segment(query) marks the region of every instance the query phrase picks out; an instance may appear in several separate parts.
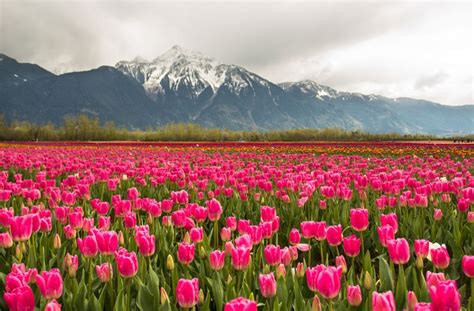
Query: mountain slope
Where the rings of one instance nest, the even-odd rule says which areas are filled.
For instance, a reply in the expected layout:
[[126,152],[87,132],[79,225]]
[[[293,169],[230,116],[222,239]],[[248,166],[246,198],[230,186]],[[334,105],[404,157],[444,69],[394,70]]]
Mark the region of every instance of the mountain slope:
[[138,57],[130,61],[121,61],[113,67],[104,66],[90,71],[69,73],[57,76],[35,65],[19,63],[0,53],[0,110],[9,120],[28,120],[39,123],[50,122],[60,124],[64,116],[82,113],[98,117],[102,122],[113,121],[120,126],[143,129],[172,122],[193,122],[204,126],[240,130],[268,130],[273,129],[338,127],[348,130],[361,130],[378,133],[390,132],[409,133],[426,133],[442,135],[474,133],[474,106],[449,107],[427,101],[407,98],[390,99],[383,96],[341,92],[309,80],[276,84],[240,66],[224,64],[200,53],[173,46],[170,50],[150,61]]

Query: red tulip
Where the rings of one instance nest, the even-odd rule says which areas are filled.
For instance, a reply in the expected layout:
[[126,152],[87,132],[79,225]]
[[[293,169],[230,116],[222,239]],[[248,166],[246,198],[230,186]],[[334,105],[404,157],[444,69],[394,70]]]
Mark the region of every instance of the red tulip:
[[339,223],[339,225],[335,225],[327,227],[326,234],[326,238],[330,246],[337,246],[341,244],[342,240],[342,227]]
[[466,255],[462,257],[462,268],[466,276],[470,278],[474,278],[474,256],[470,256]]
[[23,286],[16,288],[10,292],[5,292],[3,297],[10,311],[35,311],[35,299],[34,294],[31,288],[27,285],[23,285]]
[[362,301],[362,295],[361,290],[359,285],[355,285],[355,286],[348,285],[347,288],[347,300],[350,306],[354,306],[356,307],[360,305]]
[[460,310],[461,302],[461,297],[456,285],[455,281],[450,280],[448,281],[443,281],[435,286],[431,286],[429,289],[431,300],[432,310]]
[[383,226],[388,225],[392,227],[394,231],[394,233],[397,233],[398,229],[398,221],[397,214],[393,213],[389,213],[391,214],[384,214],[380,215],[381,225]]
[[242,297],[238,297],[226,303],[225,308],[224,306],[224,311],[257,311],[257,303],[254,301]]
[[183,279],[179,279],[177,284],[176,291],[176,299],[181,308],[190,308],[194,306],[198,303],[199,295],[199,279],[195,278],[191,280]]
[[44,298],[48,300],[53,299],[57,299],[61,297],[63,289],[63,281],[59,269],[54,268],[49,271],[44,271],[36,276],[36,282],[40,290],[41,294]]
[[44,311],[61,311],[61,306],[57,301],[53,299],[53,300],[48,303],[45,307]]
[[335,298],[339,293],[341,286],[342,267],[325,266],[321,264],[315,267],[307,269],[306,274],[307,283],[310,290],[314,292],[318,291],[324,298],[329,299]]
[[212,251],[209,256],[210,266],[213,270],[217,271],[221,270],[224,266],[225,262],[225,252],[223,252],[219,250],[214,250],[216,251]]
[[125,278],[130,278],[136,275],[138,271],[138,261],[137,256],[135,252],[128,252],[126,248],[121,248],[115,252],[115,259],[117,264],[117,268],[121,276]]
[[388,291],[383,293],[373,292],[372,297],[372,310],[375,311],[396,311],[396,307],[394,297],[392,291]]
[[147,257],[152,256],[155,252],[155,236],[153,235],[142,234],[137,237],[137,242],[139,250],[142,256]]
[[250,249],[245,247],[233,247],[231,256],[232,255],[231,259],[234,269],[239,270],[243,270],[247,269],[250,264],[251,257],[250,254]]
[[187,265],[191,263],[194,259],[195,253],[195,244],[181,243],[178,246],[178,254],[177,252],[178,261],[183,264]]
[[113,231],[96,231],[94,234],[97,242],[99,251],[103,255],[112,255],[117,250],[118,246],[118,237],[117,232]]
[[281,250],[279,246],[275,246],[275,245],[270,244],[265,247],[264,252],[264,256],[267,263],[272,266],[275,266],[281,263]]
[[368,226],[369,222],[368,217],[368,210],[366,209],[361,208],[359,209],[351,209],[350,212],[350,221],[351,225],[354,229],[355,230],[360,232],[366,230]]
[[361,244],[361,240],[354,235],[350,235],[352,236],[346,237],[343,240],[343,248],[346,255],[350,257],[355,257],[359,255],[360,251]]
[[408,262],[410,258],[410,250],[408,242],[403,238],[399,238],[401,239],[396,239],[388,241],[388,243],[387,247],[390,258],[394,264],[404,264]]
[[450,257],[448,252],[445,246],[444,245],[437,248],[434,248],[430,250],[430,252],[431,260],[434,266],[439,269],[445,269],[449,266],[450,262]]
[[105,283],[110,281],[113,275],[113,269],[110,263],[107,262],[100,265],[96,265],[95,269],[96,271],[96,273],[100,282]]
[[425,258],[428,256],[429,250],[429,241],[421,239],[422,240],[416,240],[414,241],[414,245],[415,253],[418,257]]
[[10,224],[9,222],[12,239],[15,241],[27,241],[31,236],[33,232],[33,220],[31,216],[30,215],[27,215],[23,216],[15,216],[11,218],[10,219]]
[[84,239],[78,238],[77,240],[77,244],[80,250],[82,255],[87,258],[92,258],[96,256],[98,252],[98,244],[94,235],[88,235],[90,236],[86,236]]
[[383,225],[385,226],[378,227],[377,230],[380,242],[383,247],[387,247],[388,241],[393,240],[395,235],[395,233],[393,227],[389,225]]
[[261,293],[264,298],[270,298],[276,295],[277,287],[275,277],[273,272],[272,272],[268,274],[259,274],[259,275],[258,279]]

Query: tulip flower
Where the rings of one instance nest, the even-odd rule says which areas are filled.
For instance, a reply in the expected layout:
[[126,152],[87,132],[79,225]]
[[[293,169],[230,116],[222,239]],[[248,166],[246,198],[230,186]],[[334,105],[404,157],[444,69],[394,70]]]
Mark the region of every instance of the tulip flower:
[[347,272],[347,263],[344,256],[342,255],[338,256],[337,256],[335,261],[336,265],[336,267],[340,267],[342,268],[342,272],[345,273]]
[[113,269],[110,263],[107,262],[100,265],[96,265],[95,269],[96,271],[97,276],[100,281],[100,282],[104,283],[108,282],[112,279],[113,275]]
[[261,221],[265,222],[269,222],[273,221],[276,216],[276,209],[268,206],[262,206],[260,207]]
[[229,228],[225,227],[223,227],[220,232],[220,236],[222,241],[225,242],[229,241],[231,238],[231,232],[232,232]]
[[94,233],[98,246],[99,251],[103,255],[112,255],[117,250],[119,242],[118,240],[118,236],[117,232],[113,231],[98,231]]
[[78,256],[76,255],[71,255],[68,253],[67,253],[64,259],[64,267],[70,277],[75,277],[79,266]]
[[281,250],[279,246],[275,246],[275,245],[270,244],[265,247],[264,252],[264,256],[267,263],[272,266],[275,266],[281,263]]
[[235,231],[237,228],[237,221],[235,217],[231,216],[230,216],[226,218],[226,227],[230,229],[231,231]]
[[301,237],[299,231],[297,229],[293,228],[290,232],[289,234],[289,238],[288,239],[290,244],[292,245],[296,245],[300,243],[301,239]]
[[16,288],[10,292],[5,292],[3,296],[4,300],[11,311],[35,311],[35,299],[34,294],[31,288],[27,285],[24,285]]
[[155,235],[150,235],[142,234],[137,237],[137,242],[139,250],[142,256],[147,257],[152,256],[155,252]]
[[429,289],[431,286],[435,286],[441,282],[446,281],[444,273],[440,272],[441,273],[433,273],[429,271],[427,271],[426,274],[426,282]]
[[0,233],[0,248],[10,248],[13,244],[13,240],[11,234],[7,232],[3,233]]
[[177,253],[178,261],[183,264],[187,265],[191,263],[194,259],[195,253],[195,244],[181,243],[178,246],[178,251]]
[[445,246],[443,245],[438,247],[432,248],[430,250],[430,258],[434,266],[439,269],[445,269],[449,266],[450,262],[450,257],[448,252]]
[[98,252],[98,245],[96,239],[94,235],[88,235],[90,236],[86,236],[84,239],[78,238],[77,240],[77,244],[80,250],[82,255],[87,258],[92,258],[96,256]]
[[355,257],[359,255],[360,251],[361,244],[361,240],[354,235],[350,235],[352,236],[346,237],[343,240],[343,248],[346,255],[350,257]]
[[342,240],[342,227],[339,223],[339,225],[336,225],[327,227],[326,234],[326,238],[330,246],[337,246],[341,244]]
[[441,219],[443,215],[442,210],[438,209],[435,209],[434,212],[433,217],[435,218],[433,219],[437,221]]
[[429,289],[430,296],[431,298],[432,310],[460,310],[461,302],[461,297],[456,285],[455,281],[450,280],[448,281],[443,281],[439,283],[435,286],[431,286]]
[[469,211],[467,214],[467,222],[471,224],[473,224],[474,222],[474,211]]
[[415,307],[418,302],[415,292],[411,291],[408,291],[407,296],[407,302],[408,310],[410,311],[414,310]]
[[15,216],[11,218],[10,219],[10,230],[13,241],[27,241],[31,236],[33,232],[33,220],[31,216],[30,215],[27,215],[23,216]]
[[379,240],[379,241],[383,247],[387,247],[388,241],[393,240],[394,238],[395,233],[393,227],[389,225],[385,225],[383,226],[377,228],[377,229]]
[[219,250],[215,250],[211,252],[209,256],[210,266],[213,270],[217,271],[221,270],[224,266],[225,262],[225,252],[223,252]]
[[466,276],[470,278],[474,278],[474,256],[470,256],[466,255],[462,257],[462,268]]
[[325,266],[321,264],[317,266],[306,270],[306,277],[308,286],[311,291],[315,292],[319,292],[324,298],[329,299],[335,298],[339,293],[341,286],[342,267]]
[[360,305],[362,301],[362,295],[361,290],[359,285],[351,286],[353,285],[348,285],[347,288],[347,300],[350,306],[352,306],[356,307]]
[[372,310],[375,311],[396,311],[396,307],[394,297],[392,291],[388,291],[383,293],[373,292],[372,297]]
[[220,203],[220,202],[215,199],[213,199],[206,202],[206,203],[208,210],[208,219],[214,222],[220,219],[220,217],[223,211],[222,207]]
[[425,240],[416,240],[415,239],[414,244],[415,253],[418,257],[425,258],[428,256],[429,250],[429,241]]
[[137,256],[135,252],[128,252],[125,248],[121,248],[115,252],[115,259],[117,264],[117,268],[121,276],[125,278],[130,278],[136,275],[138,271],[138,261]]
[[57,301],[53,299],[53,300],[48,303],[45,307],[44,311],[61,311],[61,306]]
[[368,217],[368,210],[366,209],[360,208],[362,209],[351,209],[350,212],[350,221],[351,225],[354,229],[355,230],[360,232],[366,230],[368,226],[369,222]]
[[268,274],[259,274],[259,275],[258,279],[261,293],[264,298],[271,298],[276,295],[277,287],[275,277],[273,272],[272,272]]
[[203,229],[202,227],[198,228],[192,228],[190,231],[190,237],[193,242],[194,243],[198,243],[202,241],[204,236]]
[[394,233],[397,233],[398,229],[398,219],[397,214],[393,213],[389,213],[391,214],[384,214],[380,215],[381,226],[383,226],[388,225],[392,227],[394,231]]
[[245,247],[234,247],[232,250],[231,257],[231,261],[234,268],[234,269],[239,270],[243,270],[247,269],[250,264],[251,257],[250,253],[250,249]]
[[198,303],[199,297],[199,279],[195,278],[191,280],[183,279],[179,279],[177,284],[176,291],[176,299],[181,308],[190,308],[194,306]]
[[63,281],[61,276],[60,269],[54,268],[49,271],[44,271],[36,276],[36,282],[40,290],[41,295],[47,300],[56,299],[60,298],[62,294],[63,288]]
[[257,304],[255,301],[247,299],[248,298],[239,297],[230,301],[225,304],[224,311],[257,311]]
[[431,311],[433,310],[431,304],[432,303],[418,302],[414,307],[413,311]]
[[394,264],[404,264],[408,262],[410,258],[410,249],[408,243],[405,239],[401,238],[399,239],[389,240],[387,246],[390,258]]

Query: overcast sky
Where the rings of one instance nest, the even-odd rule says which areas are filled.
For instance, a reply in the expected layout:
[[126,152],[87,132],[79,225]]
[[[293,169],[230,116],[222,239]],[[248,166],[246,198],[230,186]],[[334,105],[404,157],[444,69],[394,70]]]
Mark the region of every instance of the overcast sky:
[[143,1],[102,1],[0,0],[0,51],[22,62],[33,62],[57,73],[94,68],[104,64],[113,65],[120,60],[131,59],[138,55],[152,60],[175,44],[212,56],[225,63],[238,64],[274,82],[293,81],[311,79],[339,90],[379,94],[391,97],[407,96],[426,99],[450,105],[473,104],[474,79],[473,20],[473,7],[471,1],[282,1],[215,1],[175,1],[171,2]]

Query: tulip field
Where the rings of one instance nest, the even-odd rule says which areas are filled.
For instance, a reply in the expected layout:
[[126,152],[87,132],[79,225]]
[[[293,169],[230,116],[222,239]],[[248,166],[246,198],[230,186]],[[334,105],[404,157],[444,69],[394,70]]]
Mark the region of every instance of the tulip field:
[[474,310],[474,145],[419,143],[155,143],[6,143],[0,144],[0,310],[226,310],[368,310],[381,311],[404,310]]

